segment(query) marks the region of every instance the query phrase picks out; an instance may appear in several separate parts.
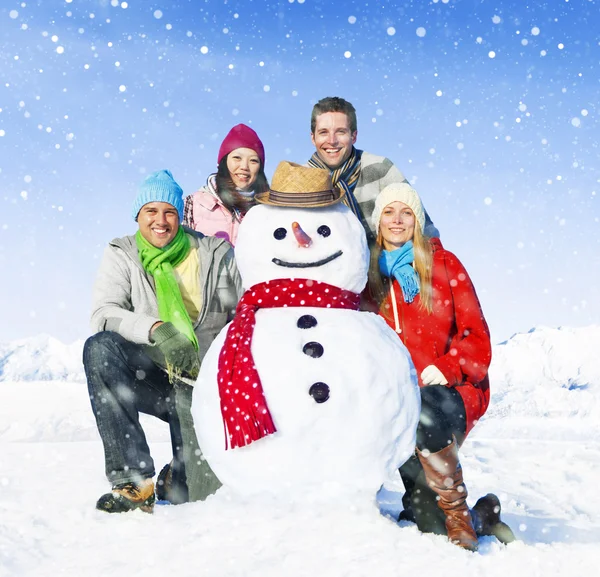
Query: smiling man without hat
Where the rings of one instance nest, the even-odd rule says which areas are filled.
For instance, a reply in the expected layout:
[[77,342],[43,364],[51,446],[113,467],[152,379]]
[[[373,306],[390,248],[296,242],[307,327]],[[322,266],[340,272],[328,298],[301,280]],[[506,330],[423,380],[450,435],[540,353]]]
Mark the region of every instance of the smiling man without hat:
[[[314,105],[311,116],[311,140],[316,149],[307,165],[329,170],[334,184],[345,191],[344,203],[348,206],[362,223],[371,246],[375,239],[375,231],[371,219],[376,196],[389,185],[395,183],[408,183],[407,179],[390,159],[355,148],[358,135],[356,110],[351,103],[340,97],[324,97]],[[439,232],[425,210],[425,234],[430,237],[440,237]]]

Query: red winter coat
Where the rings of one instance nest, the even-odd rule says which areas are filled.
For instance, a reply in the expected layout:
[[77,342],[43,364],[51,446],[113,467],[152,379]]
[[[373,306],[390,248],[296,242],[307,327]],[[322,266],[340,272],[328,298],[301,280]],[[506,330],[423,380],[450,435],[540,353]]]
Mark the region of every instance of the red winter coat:
[[[488,370],[491,360],[491,344],[489,330],[472,282],[462,264],[454,254],[442,248],[438,239],[432,239],[432,245],[434,250],[432,278],[433,292],[433,313],[429,314],[420,308],[420,294],[410,303],[405,303],[399,282],[394,279],[393,283],[398,311],[399,336],[409,351],[419,377],[419,385],[423,386],[420,375],[425,367],[432,364],[438,368],[448,381],[448,387],[456,387],[464,403],[466,414],[466,430],[467,434],[486,411],[489,403],[489,389]],[[393,330],[397,329],[393,313],[391,296],[389,292],[384,302],[390,318],[384,318]]]

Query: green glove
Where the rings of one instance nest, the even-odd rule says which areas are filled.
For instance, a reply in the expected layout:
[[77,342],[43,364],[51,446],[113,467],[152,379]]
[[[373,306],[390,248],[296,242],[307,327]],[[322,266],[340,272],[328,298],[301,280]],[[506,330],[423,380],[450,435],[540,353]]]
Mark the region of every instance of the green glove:
[[198,354],[193,343],[185,336],[170,322],[164,322],[154,329],[151,336],[154,342],[154,346],[147,349],[150,357],[158,364],[167,370],[171,382],[178,377],[183,376],[193,379],[198,377],[200,365]]

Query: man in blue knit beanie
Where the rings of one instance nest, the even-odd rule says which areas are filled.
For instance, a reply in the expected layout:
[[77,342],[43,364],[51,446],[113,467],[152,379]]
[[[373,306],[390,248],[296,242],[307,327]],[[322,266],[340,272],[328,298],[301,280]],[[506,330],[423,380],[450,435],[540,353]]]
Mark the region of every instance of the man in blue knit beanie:
[[183,219],[183,191],[179,185],[174,179],[170,170],[159,170],[148,175],[141,184],[133,205],[132,210],[133,219],[137,221],[140,210],[146,203],[159,201],[169,203],[177,210],[180,223]]
[[[132,215],[138,226],[136,234],[112,240],[105,251],[94,287],[91,324],[95,333],[85,343],[83,359],[92,407],[104,448],[106,475],[113,489],[100,497],[95,507],[106,512],[123,512],[138,509],[151,513],[157,496],[174,504],[204,499],[221,485],[200,453],[190,412],[192,387],[204,354],[219,331],[232,317],[241,293],[241,281],[234,260],[232,247],[223,239],[205,236],[181,225],[183,214],[183,192],[169,170],[160,170],[149,175],[141,184],[133,204]],[[140,413],[149,414],[169,423],[174,458],[159,474],[155,491],[155,468],[139,418]]]

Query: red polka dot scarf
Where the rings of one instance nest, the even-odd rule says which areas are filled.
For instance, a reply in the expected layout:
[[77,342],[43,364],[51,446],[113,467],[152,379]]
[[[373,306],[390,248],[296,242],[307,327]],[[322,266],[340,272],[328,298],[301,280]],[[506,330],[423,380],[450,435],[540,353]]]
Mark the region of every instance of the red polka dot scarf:
[[281,279],[257,284],[245,292],[237,306],[235,318],[229,326],[225,342],[222,348],[218,363],[218,381],[221,409],[224,423],[227,447],[235,448],[247,445],[277,431],[268,408],[261,382],[252,357],[251,347],[256,311],[260,308],[289,307],[311,307],[338,308],[358,310],[360,301],[360,295],[328,284],[306,279]]

